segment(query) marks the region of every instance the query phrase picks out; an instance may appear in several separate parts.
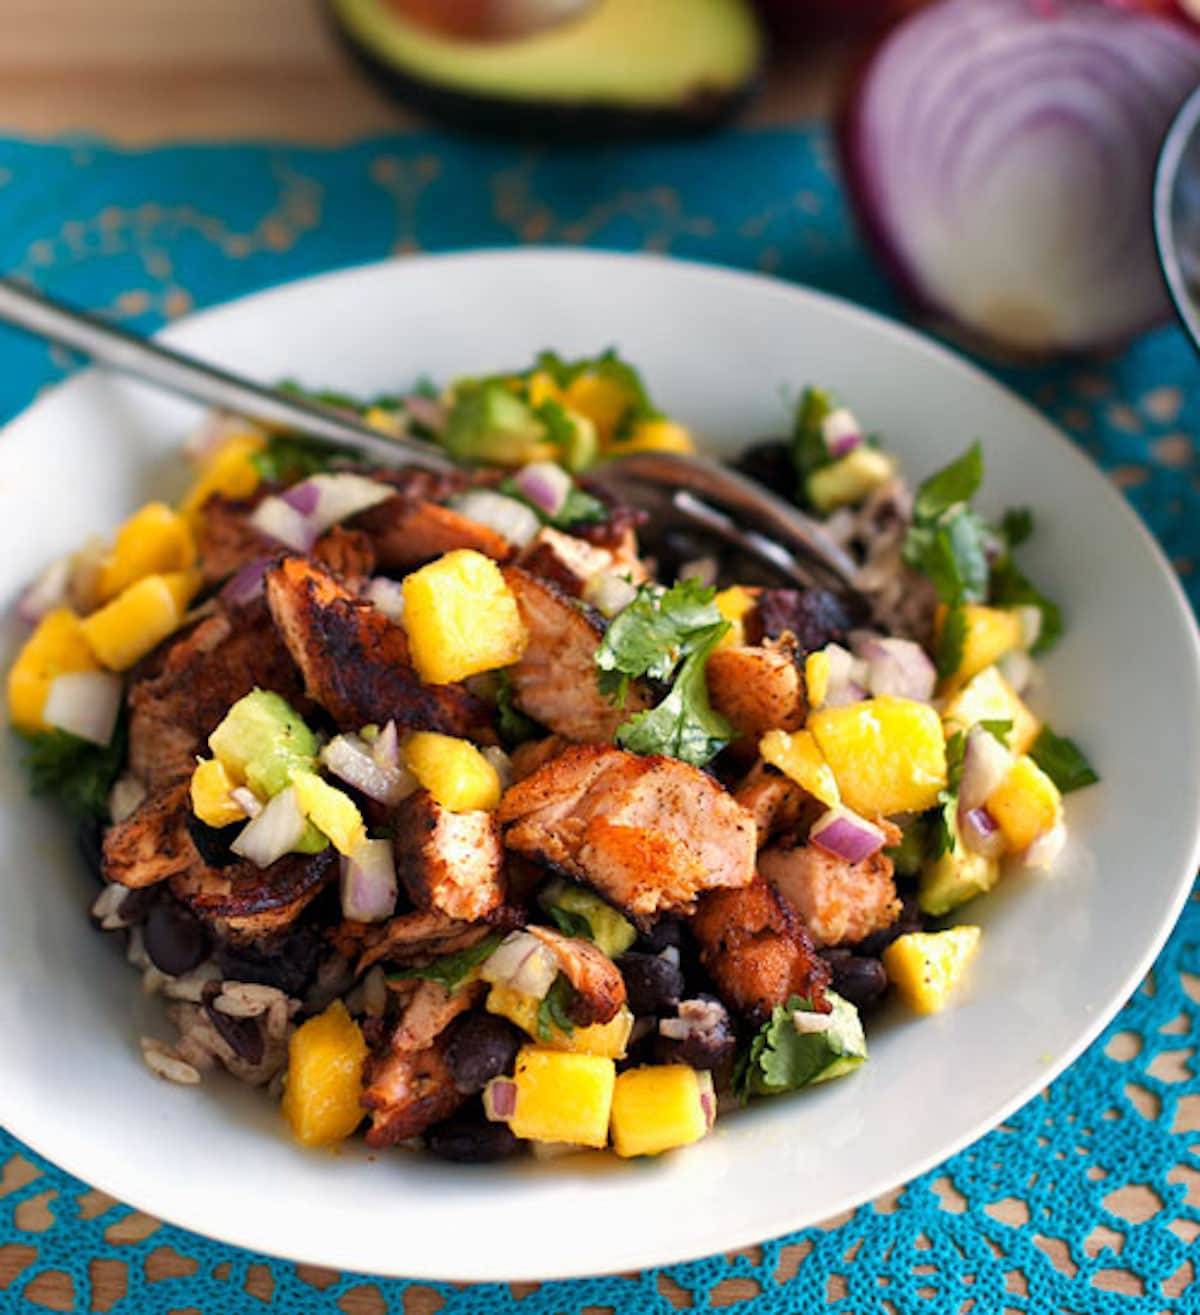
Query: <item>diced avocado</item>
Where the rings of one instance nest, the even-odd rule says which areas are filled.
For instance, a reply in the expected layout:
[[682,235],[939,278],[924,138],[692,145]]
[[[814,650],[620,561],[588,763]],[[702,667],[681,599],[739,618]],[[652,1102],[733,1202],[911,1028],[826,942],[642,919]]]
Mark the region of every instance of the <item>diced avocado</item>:
[[290,705],[276,693],[255,689],[234,704],[209,738],[209,745],[216,757],[231,775],[244,780],[259,796],[273,796],[287,787],[294,772],[316,770],[317,738]]
[[554,422],[549,428],[550,437],[559,449],[558,461],[569,470],[575,472],[584,470],[594,463],[598,454],[598,441],[596,425],[586,416],[560,407],[556,409]]
[[535,415],[530,407],[501,381],[493,380],[481,383],[466,383],[460,386],[449,416],[443,438],[444,445],[455,460],[466,463],[517,466],[542,456],[548,435],[546,427]]
[[904,827],[900,843],[886,851],[888,857],[892,859],[895,871],[899,876],[914,877],[920,873],[923,865],[926,840],[926,828],[923,818],[917,817]]
[[896,470],[894,460],[886,454],[868,446],[860,446],[831,464],[821,467],[809,475],[807,482],[808,497],[813,507],[821,514],[827,514],[840,507],[860,502],[891,478]]
[[[539,895],[539,902],[567,934],[586,935],[610,958],[616,958],[630,948],[636,939],[636,929],[622,914],[594,893],[559,878],[548,884]],[[556,909],[560,916],[555,918]]]
[[954,848],[944,853],[937,860],[928,860],[921,871],[918,888],[918,904],[921,911],[932,916],[941,916],[992,888],[1000,876],[997,862],[971,850],[964,844],[954,821]]
[[[331,12],[351,50],[386,89],[421,109],[468,128],[560,139],[628,137],[696,130],[724,121],[739,107],[754,84],[764,42],[749,0],[605,0],[598,4],[517,5],[448,3],[444,0],[328,0]],[[532,10],[549,15],[547,24],[525,31],[499,28],[487,18]]]
[[306,821],[304,830],[292,849],[294,853],[315,854],[324,851],[330,844],[329,839],[310,821]]

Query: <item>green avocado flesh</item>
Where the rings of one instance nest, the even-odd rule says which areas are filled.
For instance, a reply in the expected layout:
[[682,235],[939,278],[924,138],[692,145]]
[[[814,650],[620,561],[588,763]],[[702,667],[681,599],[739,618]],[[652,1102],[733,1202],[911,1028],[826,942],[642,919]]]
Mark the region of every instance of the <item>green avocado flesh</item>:
[[562,880],[554,880],[541,892],[540,901],[544,909],[556,908],[583,920],[590,932],[590,937],[605,954],[614,959],[630,948],[636,939],[636,929],[627,919],[608,903],[591,892]]
[[259,795],[274,796],[287,786],[295,770],[314,770],[318,745],[316,738],[300,716],[276,693],[256,689],[235,703],[209,738],[210,749],[226,766],[242,774],[250,787]]
[[737,107],[756,79],[761,53],[761,33],[747,0],[601,0],[580,16],[516,39],[484,41],[453,38],[404,17],[384,0],[326,0],[349,47],[398,93],[436,114],[485,131],[533,130],[552,136],[630,135],[705,127],[723,120]]
[[918,903],[921,910],[932,916],[942,916],[978,895],[989,890],[995,885],[998,875],[998,867],[995,862],[969,850],[957,835],[955,848],[925,866],[921,874],[918,889]]

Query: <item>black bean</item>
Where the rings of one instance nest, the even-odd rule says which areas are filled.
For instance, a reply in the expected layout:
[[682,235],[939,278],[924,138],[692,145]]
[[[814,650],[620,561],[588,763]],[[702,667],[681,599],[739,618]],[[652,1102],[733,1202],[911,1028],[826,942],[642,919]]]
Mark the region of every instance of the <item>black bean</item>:
[[764,589],[759,596],[756,617],[763,637],[777,638],[785,631],[791,631],[803,652],[809,652],[822,648],[832,642],[843,642],[858,618],[844,597],[822,588],[796,589],[772,589]]
[[901,935],[921,931],[924,924],[915,896],[907,895],[902,898],[902,905],[900,914],[896,921],[887,928],[871,934],[853,947],[854,952],[870,957],[877,957],[882,954],[883,950]]
[[673,1011],[681,999],[684,987],[683,975],[679,968],[668,959],[656,955],[631,952],[619,957],[616,962],[624,978],[629,1006],[635,1016],[653,1016]]
[[636,943],[637,950],[655,955],[668,948],[681,948],[684,942],[684,924],[676,919],[662,918],[647,931],[640,935]]
[[102,867],[102,845],[104,829],[103,823],[98,818],[84,818],[77,825],[76,837],[78,848],[91,875],[99,882],[103,882]]
[[[147,955],[156,968],[171,976],[181,975],[196,967],[208,957],[211,947],[211,938],[206,928],[191,912],[176,900],[167,896],[156,901],[149,911],[144,928],[144,944]],[[121,915],[125,916],[128,899],[121,905]]]
[[858,1008],[864,1008],[876,1002],[886,991],[888,984],[887,972],[878,958],[857,954],[841,947],[822,951],[830,967],[833,990]]
[[502,1018],[479,1011],[472,1011],[458,1017],[449,1030],[443,1053],[457,1089],[465,1094],[480,1091],[489,1080],[510,1071],[523,1039],[519,1030]]
[[259,1018],[235,1018],[214,1007],[212,1003],[206,1003],[203,1008],[218,1032],[239,1058],[251,1065],[261,1064],[265,1051],[265,1042]]
[[[698,1069],[722,1073],[731,1064],[737,1043],[737,1036],[729,1012],[717,998],[706,994],[694,998],[711,1006],[701,1018],[691,1017],[692,1026],[685,1037],[677,1039],[657,1035],[654,1044],[654,1055],[658,1064],[684,1063]],[[689,1001],[684,1001],[680,1008],[680,1016],[689,1020]]]
[[278,941],[248,945],[220,945],[213,956],[224,978],[238,981],[274,986],[296,999],[303,997],[315,974],[322,947],[321,933],[315,926],[306,926],[293,931]]
[[193,843],[200,856],[207,865],[214,868],[223,868],[240,861],[230,848],[230,845],[244,827],[245,823],[236,823],[220,828],[213,827],[203,822],[188,810],[186,824]]
[[425,1136],[428,1149],[437,1157],[459,1163],[487,1163],[510,1156],[519,1149],[520,1143],[506,1124],[488,1121],[480,1115],[454,1117],[430,1129]]

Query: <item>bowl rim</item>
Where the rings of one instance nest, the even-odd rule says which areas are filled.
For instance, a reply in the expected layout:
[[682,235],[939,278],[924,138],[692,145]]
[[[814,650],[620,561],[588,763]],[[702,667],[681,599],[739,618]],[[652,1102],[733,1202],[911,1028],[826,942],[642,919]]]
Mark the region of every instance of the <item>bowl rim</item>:
[[[961,374],[974,388],[992,391],[1052,437],[1079,474],[1094,481],[1093,489],[1142,541],[1185,624],[1193,681],[1200,688],[1200,626],[1180,581],[1160,544],[1126,499],[1099,472],[1094,462],[1034,405],[959,352],[919,330],[837,296],[762,273],[655,253],[625,253],[578,247],[523,246],[392,257],[345,266],[274,285],[207,307],[171,324],[154,335],[171,344],[200,324],[242,305],[284,293],[300,296],[309,284],[356,277],[399,265],[444,263],[575,262],[579,260],[631,265],[642,269],[684,267],[692,274],[812,305],[899,341]],[[1189,864],[1181,875],[1155,935],[1149,939],[1120,985],[1089,1017],[1073,1041],[1053,1056],[1038,1074],[1012,1091],[983,1120],[872,1185],[867,1194],[847,1187],[832,1202],[829,1217],[869,1202],[873,1197],[919,1177],[987,1134],[1061,1075],[1098,1036],[1137,988],[1172,932],[1187,901],[1200,860],[1200,812],[1193,814]],[[416,1265],[401,1276],[394,1268],[350,1266],[283,1247],[262,1250],[266,1255],[299,1263],[331,1264],[347,1271],[422,1281],[511,1282],[530,1278],[528,1271],[492,1270],[452,1276]],[[112,1182],[100,1182],[57,1160],[41,1126],[30,1132],[7,1121],[6,1128],[38,1154],[127,1204],[184,1230],[200,1231],[177,1214]],[[657,1250],[645,1245],[633,1261],[638,1269],[683,1264],[714,1253],[677,1242]],[[555,1281],[626,1272],[632,1266],[627,1255],[588,1270],[551,1263],[538,1280]],[[70,384],[106,373],[89,366],[46,389],[6,424],[23,420]],[[758,1226],[730,1224],[721,1236],[720,1253],[765,1241]],[[206,1226],[202,1235],[239,1248],[258,1247],[224,1231]],[[817,1223],[796,1211],[775,1236]]]
[[1171,120],[1162,141],[1155,164],[1152,194],[1152,225],[1159,264],[1172,305],[1194,349],[1200,354],[1200,306],[1189,292],[1180,261],[1172,217],[1172,201],[1184,152],[1200,126],[1200,84],[1185,99]]

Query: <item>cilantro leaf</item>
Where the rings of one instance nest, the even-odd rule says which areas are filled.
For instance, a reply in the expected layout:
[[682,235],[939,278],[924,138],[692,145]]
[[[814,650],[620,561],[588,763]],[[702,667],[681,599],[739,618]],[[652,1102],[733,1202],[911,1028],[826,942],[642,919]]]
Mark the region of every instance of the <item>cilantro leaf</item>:
[[1000,744],[1007,748],[1014,723],[1012,719],[985,719],[976,723],[994,737]]
[[667,591],[653,585],[641,585],[634,600],[611,621],[596,655],[601,690],[611,698],[623,700],[629,679],[645,676],[662,681],[668,680],[680,660],[706,639],[713,627],[725,624],[714,601],[716,590],[693,579],[677,582]]
[[338,462],[345,462],[349,454],[346,449],[316,440],[284,434],[275,434],[270,436],[265,447],[250,457],[251,462],[265,482],[290,484],[329,469]]
[[1001,530],[1010,550],[1015,548],[1026,542],[1031,537],[1034,527],[1034,519],[1032,511],[1027,507],[1015,507],[1007,509],[1003,517]]
[[914,523],[906,538],[903,550],[904,561],[931,580],[941,601],[952,606],[964,601],[982,601],[987,592],[988,580],[987,544],[990,532],[981,517],[964,506],[957,506],[929,524]]
[[967,617],[963,606],[954,606],[945,616],[938,639],[935,657],[935,664],[939,677],[944,679],[953,675],[961,666],[965,649],[967,626]]
[[551,1040],[555,1031],[571,1036],[575,1025],[568,1012],[575,994],[574,989],[563,975],[559,974],[539,1005],[536,1022],[538,1039],[545,1043]]
[[805,388],[798,403],[793,428],[791,453],[798,480],[797,499],[802,503],[808,502],[807,487],[808,476],[816,470],[830,463],[833,458],[825,441],[823,427],[825,419],[837,408],[838,402],[830,391],[821,388],[810,386]]
[[914,519],[919,522],[938,520],[954,505],[966,503],[972,498],[982,482],[984,469],[981,445],[977,441],[961,457],[927,479],[918,489],[914,504]]
[[29,774],[32,794],[39,796],[54,796],[72,815],[108,819],[108,795],[124,761],[126,742],[124,719],[118,723],[112,741],[106,746],[100,746],[61,730],[21,735],[27,746],[24,765]]
[[440,957],[427,965],[396,970],[387,974],[388,981],[399,981],[413,978],[440,983],[449,993],[454,993],[470,980],[478,967],[494,952],[504,938],[501,933],[492,933],[473,946],[458,952]]
[[1029,650],[1035,656],[1049,651],[1057,642],[1064,631],[1060,607],[1042,594],[1013,562],[1010,556],[1006,555],[992,565],[989,601],[996,606],[1034,606],[1041,612],[1041,624],[1036,641]]
[[539,736],[539,727],[535,722],[517,709],[513,700],[513,688],[510,674],[503,670],[498,673],[496,692],[497,728],[506,748],[510,749]]
[[1082,752],[1072,740],[1056,735],[1048,726],[1044,726],[1030,750],[1030,755],[1063,794],[1083,788],[1100,780],[1098,773],[1094,770]]
[[792,1017],[798,1012],[811,1012],[810,1002],[798,996],[791,996],[786,1004],[775,1008],[771,1016],[755,1035],[734,1073],[734,1092],[743,1102],[753,1095],[775,1095],[843,1074],[860,1064],[866,1057],[866,1045],[861,1023],[854,1006],[831,991],[826,994],[832,1007],[831,1024],[827,1030],[816,1032],[798,1032]]
[[958,730],[946,742],[947,786],[938,793],[938,807],[933,817],[929,837],[930,857],[935,861],[945,854],[954,852],[956,845],[958,794],[962,776],[966,747],[966,734]]
[[565,936],[589,940],[594,939],[591,924],[583,915],[553,904],[546,906],[546,911],[560,932]]
[[722,622],[694,637],[696,645],[685,660],[668,695],[654,708],[639,713],[618,727],[615,739],[621,747],[638,754],[666,754],[702,768],[734,738],[734,731],[727,719],[712,708],[709,700],[705,671],[708,656],[729,628],[729,622]]
[[606,520],[609,515],[608,509],[603,502],[577,485],[573,485],[562,508],[556,516],[551,519],[551,524],[558,528],[564,528],[577,524],[594,524]]

